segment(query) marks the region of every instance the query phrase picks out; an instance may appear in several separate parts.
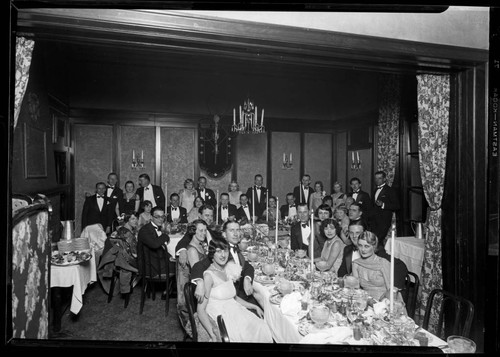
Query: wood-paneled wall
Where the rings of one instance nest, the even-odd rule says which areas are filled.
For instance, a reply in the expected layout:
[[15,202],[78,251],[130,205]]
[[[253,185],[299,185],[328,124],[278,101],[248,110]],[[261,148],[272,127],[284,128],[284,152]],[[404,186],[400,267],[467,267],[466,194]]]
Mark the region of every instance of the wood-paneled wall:
[[264,186],[267,186],[267,158],[268,142],[266,134],[261,134],[257,135],[238,135],[236,145],[237,154],[235,163],[237,180],[241,191],[246,192],[246,190],[254,184],[254,176],[257,174],[262,174],[264,181]]
[[[299,184],[301,171],[300,168],[300,133],[278,132],[273,132],[271,135],[271,156],[272,178],[272,185],[271,189],[274,195],[278,197],[280,206],[286,202],[286,194],[289,192],[293,192],[293,188]],[[283,156],[284,152],[287,155],[292,154],[293,169],[282,169]]]
[[314,187],[314,183],[320,180],[323,184],[323,189],[330,195],[332,188],[331,180],[332,172],[332,134],[304,133],[304,173],[311,175],[311,187]]

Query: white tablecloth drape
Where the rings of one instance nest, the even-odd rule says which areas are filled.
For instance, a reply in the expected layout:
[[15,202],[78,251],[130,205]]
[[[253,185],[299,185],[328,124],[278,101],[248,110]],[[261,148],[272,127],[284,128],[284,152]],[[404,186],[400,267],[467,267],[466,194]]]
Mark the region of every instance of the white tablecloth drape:
[[[420,239],[413,237],[396,237],[395,239],[394,252],[395,258],[399,258],[407,265],[408,270],[416,274],[420,278],[423,263],[425,242],[424,239]],[[385,245],[385,250],[389,255],[391,251],[391,244],[392,238],[389,238]]]
[[96,259],[92,249],[92,257],[89,261],[81,263],[77,265],[61,266],[51,265],[50,287],[73,287],[73,290],[70,311],[75,314],[78,314],[83,305],[83,295],[88,285],[97,281],[96,266]]

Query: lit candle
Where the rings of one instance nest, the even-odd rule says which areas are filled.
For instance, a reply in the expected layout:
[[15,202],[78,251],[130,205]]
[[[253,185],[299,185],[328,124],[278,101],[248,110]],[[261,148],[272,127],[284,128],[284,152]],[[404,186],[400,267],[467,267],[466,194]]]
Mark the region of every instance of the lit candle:
[[165,177],[165,198],[166,200],[169,199],[168,196],[168,185]]
[[267,189],[266,191],[266,222],[268,222],[269,218],[269,194]]
[[135,150],[133,150],[133,160],[135,160]]
[[286,161],[286,155],[287,154],[283,153],[283,162],[285,165]]
[[391,251],[390,272],[390,311],[391,315],[393,313],[394,299],[394,248],[395,232],[396,228],[395,224],[392,225],[391,238]]
[[359,151],[355,152],[357,153],[357,161],[359,164],[360,159],[359,158]]
[[276,209],[275,226],[275,242],[277,248],[278,242],[278,213],[279,201],[277,197],[276,199]]
[[310,233],[311,231],[310,238],[311,236],[310,243],[310,248],[311,266],[311,274],[312,272],[311,279],[315,278],[314,277],[314,212],[315,211],[311,210],[310,227]]
[[261,126],[263,126],[264,116],[264,109],[262,109],[261,120]]
[[244,122],[243,121],[242,116],[241,104],[239,107],[239,111],[240,123]]
[[141,159],[145,158],[144,157],[143,154],[143,150],[141,150]]
[[290,160],[290,164],[292,164],[292,154],[291,152],[289,156]]
[[257,107],[256,105],[255,109],[254,120],[256,126],[257,124]]
[[217,225],[218,223],[218,219],[219,203],[219,190],[216,190],[216,219],[215,221]]
[[233,125],[236,126],[236,119],[235,112],[235,108],[233,108]]
[[355,158],[354,157],[354,150],[352,153],[352,162],[354,163]]
[[252,221],[254,225],[255,223],[255,187],[254,185],[252,192]]

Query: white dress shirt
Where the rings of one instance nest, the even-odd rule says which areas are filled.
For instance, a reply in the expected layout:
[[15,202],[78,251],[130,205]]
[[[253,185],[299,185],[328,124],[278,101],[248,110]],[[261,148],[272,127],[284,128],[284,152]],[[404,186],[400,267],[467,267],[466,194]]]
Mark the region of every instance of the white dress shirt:
[[222,205],[221,207],[221,219],[222,221],[226,221],[228,218],[228,207],[227,205],[225,209]]
[[102,196],[98,195],[96,197],[97,199],[97,203],[100,211],[102,211],[104,202],[104,198]]
[[180,215],[180,211],[179,207],[175,207],[171,206],[171,218],[172,220],[177,219],[178,219]]
[[309,189],[304,186],[302,188],[303,192],[304,202],[307,203],[308,201],[308,196],[309,198],[308,192],[309,194]]
[[311,229],[310,229],[309,225],[307,225],[304,227],[302,226],[302,222],[301,224],[302,240],[303,244],[308,245],[309,245],[309,237],[311,233]]
[[111,197],[112,193],[114,189],[114,187],[109,187],[107,188],[107,192],[106,196],[108,197]]
[[162,231],[157,229],[159,227],[153,223],[151,223],[152,225],[155,229],[155,231],[158,237],[162,235]]
[[352,195],[353,199],[356,200],[358,195],[358,192],[354,192]]
[[240,266],[240,267],[242,266],[239,260],[239,258],[238,254],[233,251],[233,247],[236,245],[230,244],[230,250],[229,248],[230,253],[233,258],[234,262]]
[[292,207],[289,206],[288,217],[293,217],[297,215],[296,206]]
[[152,201],[152,207],[156,207],[157,204],[156,203],[153,191],[153,188],[151,184],[150,184],[144,188],[144,191],[143,200],[149,200],[151,203]]
[[244,211],[246,215],[248,220],[252,219],[251,218],[251,216],[248,205],[245,205],[247,206],[243,208]]
[[260,187],[256,187],[255,189],[257,197],[257,202],[260,202],[261,200],[261,194],[262,188]]
[[381,191],[385,185],[384,183],[383,185],[382,185],[379,187],[377,189],[375,193],[375,200],[377,200],[379,195]]
[[352,256],[352,261],[356,260],[354,259],[359,259],[361,257],[359,252],[360,251],[357,250],[353,251]]

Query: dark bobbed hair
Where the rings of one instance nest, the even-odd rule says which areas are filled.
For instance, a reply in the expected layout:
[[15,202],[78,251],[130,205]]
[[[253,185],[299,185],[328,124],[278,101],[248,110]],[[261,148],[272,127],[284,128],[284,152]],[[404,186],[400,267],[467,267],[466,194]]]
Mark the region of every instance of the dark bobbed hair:
[[214,207],[212,205],[208,204],[204,204],[198,209],[200,210],[198,210],[201,215],[205,209],[208,209],[214,211]]
[[152,206],[152,202],[148,200],[144,200],[141,204],[141,208],[144,209],[144,207],[150,205],[148,206]]
[[329,215],[330,219],[333,215],[333,214],[332,210],[330,206],[324,203],[323,203],[316,209],[315,214],[317,217],[320,209],[321,210],[328,211],[329,213]]
[[229,248],[229,244],[227,240],[225,238],[221,237],[213,237],[208,246],[208,252],[207,256],[210,261],[213,262],[213,259],[216,249],[228,250]]
[[320,233],[323,238],[326,238],[325,232],[325,228],[329,225],[333,225],[335,227],[336,235],[339,236],[340,236],[341,230],[341,228],[339,224],[335,219],[329,218],[322,221],[320,227]]
[[200,196],[199,195],[195,197],[193,201],[193,205],[196,206],[196,200],[199,199],[200,199],[202,203],[202,207],[205,203],[205,200]]

